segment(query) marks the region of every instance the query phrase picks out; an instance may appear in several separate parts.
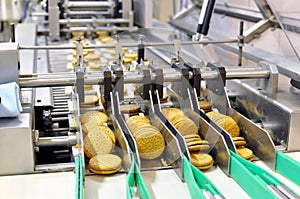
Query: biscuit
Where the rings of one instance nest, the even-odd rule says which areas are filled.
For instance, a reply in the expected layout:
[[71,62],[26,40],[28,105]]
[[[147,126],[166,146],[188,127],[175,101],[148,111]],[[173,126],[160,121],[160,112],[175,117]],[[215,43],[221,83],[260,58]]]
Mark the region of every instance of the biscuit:
[[157,130],[158,131],[149,130],[145,131],[138,133],[135,137],[140,157],[146,159],[154,159],[158,157],[163,153],[165,145],[164,139],[161,133]]
[[85,55],[85,59],[89,62],[101,61],[100,60],[100,55],[91,53],[89,54],[86,56]]
[[132,116],[126,120],[127,125],[128,124],[132,122],[141,121],[145,123],[150,124],[150,121],[148,117],[137,115],[133,116]]
[[99,98],[97,96],[93,95],[85,95],[84,100],[84,102],[80,102],[80,105],[88,106],[93,105],[98,105],[99,103]]
[[169,94],[162,94],[164,95],[160,98],[160,102],[163,103],[167,102],[169,96],[167,95]]
[[72,33],[72,37],[77,37],[84,36],[85,33],[82,31],[73,31]]
[[141,108],[141,106],[137,104],[123,104],[125,105],[120,105],[120,109],[121,113],[134,113],[139,112],[139,111]]
[[251,160],[253,160],[254,155],[251,149],[244,147],[239,147],[241,148],[237,148],[237,151],[238,155],[239,155],[243,158],[250,161]]
[[128,53],[124,55],[125,59],[129,59],[134,60],[137,58],[137,53]]
[[210,168],[213,164],[213,162],[214,162],[212,158],[209,154],[203,153],[190,153],[191,161],[192,164],[196,167],[202,169],[206,169]]
[[96,31],[96,34],[99,36],[109,36],[109,35],[108,31],[102,30],[98,30],[100,31]]
[[208,141],[204,140],[196,140],[198,141],[193,141],[189,142],[185,141],[187,142],[187,146],[202,145],[209,145]]
[[193,134],[191,135],[184,135],[183,137],[186,139],[194,138],[198,138],[201,139],[199,135],[197,134]]
[[202,100],[203,101],[198,101],[200,109],[204,110],[205,113],[210,112],[212,108],[212,104],[210,102]]
[[81,123],[86,123],[90,121],[94,121],[96,123],[100,125],[108,121],[109,118],[108,117],[106,114],[98,111],[88,111],[81,115],[80,119]]
[[85,153],[88,158],[91,158],[96,155],[101,154],[107,154],[111,153],[114,147],[114,144],[111,139],[107,134],[103,132],[100,126],[98,127],[100,128],[94,128],[90,130],[84,139],[84,148],[86,153]]
[[121,168],[121,165],[122,161],[120,157],[112,154],[103,154],[101,155],[97,155],[95,156],[89,160],[89,164],[88,166],[91,171],[98,174],[110,174],[118,172]]
[[244,137],[232,137],[232,140],[235,141],[245,141]]
[[224,115],[217,112],[208,112],[207,115],[209,117],[216,123],[220,126],[226,131],[233,137],[238,137],[240,135],[240,131],[239,127],[235,121],[229,116]]
[[193,152],[206,151],[210,150],[210,146],[208,145],[195,145],[191,146],[188,146],[188,150],[191,152]]
[[164,108],[163,107],[162,112],[166,117],[168,120],[172,121],[174,117],[183,116],[184,116],[184,112],[182,110],[175,108]]
[[192,120],[185,116],[183,117],[179,116],[178,118],[174,119],[174,121],[172,123],[174,126],[181,134],[182,135],[198,134],[198,128],[194,122]]
[[211,162],[211,164],[204,166],[198,166],[197,168],[201,170],[206,170],[212,167],[214,163],[215,162]]
[[201,139],[199,138],[187,138],[189,139],[185,139],[186,143],[188,143],[196,141],[201,141]]
[[237,148],[238,146],[242,146],[246,145],[246,141],[234,141],[234,144]]

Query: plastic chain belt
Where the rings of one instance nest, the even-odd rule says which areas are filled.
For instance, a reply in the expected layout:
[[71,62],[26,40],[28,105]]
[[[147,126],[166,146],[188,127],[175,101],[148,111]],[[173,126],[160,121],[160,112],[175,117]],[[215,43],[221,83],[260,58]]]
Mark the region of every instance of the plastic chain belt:
[[296,198],[300,198],[298,195],[297,195],[290,189],[275,177],[268,172],[253,163],[246,160],[242,158],[235,153],[230,150],[230,174],[233,179],[247,192],[250,197],[255,198]]
[[220,199],[224,198],[221,193],[209,179],[197,168],[191,164],[185,156],[183,156],[183,173],[184,179],[187,183],[190,194],[193,199],[195,198],[199,199],[200,198],[207,199],[205,198],[214,199]]

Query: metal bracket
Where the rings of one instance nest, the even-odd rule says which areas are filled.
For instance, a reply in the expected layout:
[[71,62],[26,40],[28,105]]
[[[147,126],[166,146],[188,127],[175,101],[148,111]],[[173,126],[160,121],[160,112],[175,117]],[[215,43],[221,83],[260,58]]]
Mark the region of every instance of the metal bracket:
[[176,61],[179,61],[182,54],[181,44],[181,40],[179,39],[177,39],[177,35],[175,35],[174,44],[174,49],[176,57]]
[[201,79],[201,73],[200,68],[195,67],[190,63],[184,63],[184,66],[188,67],[193,74],[192,80],[191,78],[190,81],[190,85],[194,88],[195,88],[197,96],[198,97],[200,97],[201,93],[200,95]]
[[122,60],[122,46],[119,40],[119,36],[116,36],[117,43],[115,45],[115,49],[116,53],[115,56],[115,60],[117,60],[118,65],[121,66]]
[[275,98],[277,93],[278,85],[279,72],[278,71],[277,66],[268,62],[262,61],[257,64],[262,67],[262,68],[270,71],[270,75],[269,78],[265,78],[259,81],[261,81],[261,82],[260,86],[265,89],[264,90],[265,94],[273,98]]
[[189,84],[189,72],[188,68],[187,68],[179,63],[173,63],[172,66],[173,68],[177,68],[181,73],[182,74],[181,81],[179,82],[174,82],[173,85],[173,90],[175,90],[181,97],[186,98],[188,97],[187,89],[188,89],[190,85]]
[[79,102],[83,102],[85,101],[84,86],[84,74],[82,70],[78,70],[80,71],[76,71],[76,84],[75,82],[76,89],[77,94],[78,92]]
[[50,37],[52,41],[59,41],[60,37],[60,33],[59,18],[59,13],[58,0],[52,0],[50,1],[49,2],[48,8],[49,16],[49,23]]
[[124,98],[124,73],[122,68],[118,65],[112,65],[112,69],[115,75],[116,75],[115,80],[114,89],[116,93],[116,90],[119,94],[119,99],[121,102]]
[[112,76],[111,71],[107,68],[105,68],[104,73],[104,100],[106,101],[110,101],[110,92],[112,92]]
[[142,98],[144,99],[148,99],[150,98],[149,94],[149,90],[151,90],[151,79],[150,70],[148,69],[144,69],[142,70],[143,74],[143,89]]

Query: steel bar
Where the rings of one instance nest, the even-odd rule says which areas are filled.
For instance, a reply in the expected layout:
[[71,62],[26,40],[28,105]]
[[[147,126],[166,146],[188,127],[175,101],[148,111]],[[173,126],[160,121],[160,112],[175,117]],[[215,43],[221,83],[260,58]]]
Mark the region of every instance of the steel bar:
[[70,8],[86,8],[103,7],[110,7],[114,6],[114,3],[113,2],[105,1],[75,1],[71,2],[68,2],[65,6],[65,7]]
[[[34,87],[43,87],[48,86],[52,87],[57,86],[71,86],[75,84],[76,78],[74,74],[63,75],[57,74],[52,74],[51,73],[52,77],[47,77],[43,78],[43,76],[39,76],[30,78],[21,78],[19,83],[21,88]],[[252,68],[248,69],[244,67],[240,67],[238,68],[226,68],[226,79],[243,78],[267,78],[270,74],[268,70],[264,70],[260,68]],[[94,74],[86,74],[85,85],[103,85],[104,79],[103,74],[99,72]],[[126,72],[124,75],[124,83],[143,83],[143,75],[135,72]],[[164,74],[164,78],[165,82],[173,82],[181,80],[182,76],[180,72],[175,71]],[[206,71],[201,73],[202,79],[214,79],[218,77],[218,73],[215,71]],[[155,81],[156,75],[151,73],[151,81]],[[115,75],[112,75],[112,82],[116,84],[116,79]],[[189,78],[193,78],[191,73]]]
[[70,24],[68,25],[77,24],[91,24],[89,23],[98,24],[106,24],[127,23],[131,22],[129,20],[120,18],[116,19],[111,19],[107,18],[109,19],[60,19],[59,22],[61,24]]
[[[72,46],[26,46],[20,45],[19,48],[19,50],[34,50],[38,49],[40,50],[44,49],[49,50],[61,50],[72,49],[76,49],[76,45]],[[181,42],[181,45],[185,45],[204,44],[210,44],[229,43],[236,43],[239,41],[236,39],[229,39],[227,40],[220,40],[200,41],[189,41]],[[175,44],[171,42],[158,42],[156,43],[144,43],[145,47],[165,46],[172,46]],[[83,48],[85,49],[102,48],[113,48],[116,46],[114,45],[92,45],[88,46],[84,46]],[[138,47],[139,43],[135,43],[125,44],[122,43],[122,46],[125,47]]]
[[36,146],[41,147],[46,147],[63,146],[68,146],[68,147],[72,146],[76,144],[76,135],[71,135],[69,136],[65,136],[47,137],[40,137],[36,143],[35,142]]

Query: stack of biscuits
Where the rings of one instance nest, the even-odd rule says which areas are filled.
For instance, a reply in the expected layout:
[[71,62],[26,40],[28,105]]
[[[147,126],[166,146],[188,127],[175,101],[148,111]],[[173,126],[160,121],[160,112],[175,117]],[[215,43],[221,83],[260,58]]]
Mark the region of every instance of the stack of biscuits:
[[254,157],[254,155],[251,149],[245,147],[246,143],[245,138],[240,136],[240,129],[238,125],[234,120],[234,119],[229,116],[227,116],[217,112],[208,112],[207,115],[209,117],[216,123],[226,131],[232,136],[232,139],[237,149],[238,154],[242,157],[247,160],[252,161]]
[[90,158],[89,167],[91,171],[100,174],[107,174],[114,173],[119,171],[121,167],[121,162],[119,157],[113,154],[111,154],[115,146],[116,140],[115,136],[112,130],[108,126],[104,125],[108,120],[108,116],[104,113],[97,111],[89,111],[81,115],[80,119],[82,124],[82,128],[85,136],[84,139],[84,152],[87,157]]
[[194,121],[188,118],[184,113],[184,112],[179,109],[175,108],[163,108],[162,111],[166,117],[173,125],[179,132],[184,138],[188,147],[188,149],[190,153],[191,159],[191,163],[199,169],[202,170],[208,169],[212,166],[214,162],[211,156],[207,153],[210,149],[210,147],[208,141],[204,140],[202,140],[198,133],[198,128]]
[[129,116],[136,115],[140,112],[141,106],[138,104],[124,104],[120,105],[120,112],[123,114],[128,114]]
[[150,121],[147,117],[138,115],[135,115],[126,120],[126,123],[132,134],[137,144],[138,149],[140,157],[144,159],[154,159],[159,157],[163,152],[165,147],[165,143],[164,138],[161,133],[155,126],[151,125]]
[[206,113],[211,111],[212,109],[212,104],[209,102],[205,100],[202,100],[198,101],[200,109],[202,110]]

